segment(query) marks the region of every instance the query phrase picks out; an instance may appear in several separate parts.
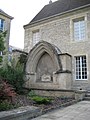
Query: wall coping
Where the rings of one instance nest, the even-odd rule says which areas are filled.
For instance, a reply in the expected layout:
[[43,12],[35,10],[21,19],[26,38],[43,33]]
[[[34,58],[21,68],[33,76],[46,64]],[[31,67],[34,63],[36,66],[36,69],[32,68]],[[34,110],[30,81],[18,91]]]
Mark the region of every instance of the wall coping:
[[8,111],[4,111],[0,112],[0,120],[13,120],[11,119],[16,120],[26,120],[32,118],[41,114],[41,111],[39,107],[31,106],[22,106],[24,107],[19,107],[19,108]]
[[24,89],[31,90],[38,90],[49,91],[53,91],[66,92],[75,92],[77,90],[73,90],[69,89],[71,90],[67,89],[46,89],[42,88],[44,89],[40,88],[35,88],[31,87],[33,88],[26,88]]

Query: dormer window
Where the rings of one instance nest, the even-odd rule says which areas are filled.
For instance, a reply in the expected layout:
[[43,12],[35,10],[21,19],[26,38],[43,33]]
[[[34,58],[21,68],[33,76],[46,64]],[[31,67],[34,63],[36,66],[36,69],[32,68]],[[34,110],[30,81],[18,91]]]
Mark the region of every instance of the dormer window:
[[86,26],[85,28],[85,17],[81,17],[81,18],[74,19],[73,22],[73,36],[75,41],[78,41],[85,40],[86,33],[85,30]]
[[2,19],[0,19],[0,30],[3,31],[4,27],[4,20]]

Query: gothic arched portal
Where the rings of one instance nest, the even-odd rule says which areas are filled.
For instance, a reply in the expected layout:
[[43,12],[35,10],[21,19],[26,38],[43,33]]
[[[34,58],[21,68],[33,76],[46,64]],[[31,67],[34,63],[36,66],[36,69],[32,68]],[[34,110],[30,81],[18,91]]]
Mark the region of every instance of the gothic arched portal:
[[[26,80],[25,86],[26,88],[47,89],[71,89],[71,56],[68,54],[62,54],[60,50],[55,46],[45,41],[42,41],[35,45],[31,51],[29,52],[27,61],[26,66]],[[63,65],[63,69],[62,67]]]
[[61,53],[61,52],[57,47],[45,41],[41,41],[43,42],[40,42],[32,49],[28,55],[28,59],[26,65],[26,73],[32,74],[36,74],[36,79],[37,81],[41,79],[43,75],[50,75],[51,79],[53,74],[53,73],[59,70],[62,70],[62,66],[59,56],[57,55]]

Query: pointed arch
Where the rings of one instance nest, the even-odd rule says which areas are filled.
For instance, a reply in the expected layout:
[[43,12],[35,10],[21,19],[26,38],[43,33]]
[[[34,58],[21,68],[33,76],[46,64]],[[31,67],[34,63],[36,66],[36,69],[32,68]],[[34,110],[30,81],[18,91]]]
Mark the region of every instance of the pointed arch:
[[49,55],[53,63],[54,69],[55,67],[55,71],[62,70],[62,66],[61,61],[59,55],[61,52],[62,51],[58,50],[60,49],[55,46],[45,41],[41,41],[43,42],[40,42],[34,46],[34,48],[29,52],[27,61],[26,66],[26,72],[29,73],[35,73],[36,71],[37,65],[42,55],[46,53]]

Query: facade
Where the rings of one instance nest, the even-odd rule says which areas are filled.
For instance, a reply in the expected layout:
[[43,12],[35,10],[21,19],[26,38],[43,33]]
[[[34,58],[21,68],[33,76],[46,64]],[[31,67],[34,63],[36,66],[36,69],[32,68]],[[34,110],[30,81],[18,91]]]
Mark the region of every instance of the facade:
[[[10,30],[11,20],[14,18],[10,16],[2,10],[0,8],[0,30],[3,31],[7,31],[7,34],[5,38],[5,46],[6,50],[5,48],[6,55],[4,55],[4,61],[7,61],[8,60],[8,56],[9,44]],[[2,50],[1,52],[2,54],[0,55],[3,55]],[[5,62],[4,63],[5,65]]]
[[9,45],[9,54],[8,59],[10,63],[14,58],[16,63],[17,63],[18,59],[18,58],[21,56],[19,55],[23,53],[23,49],[22,49]]
[[25,33],[25,38],[24,40],[25,44],[24,48],[25,52],[28,52],[28,58],[26,66],[26,74],[27,72],[26,79],[27,79],[26,86],[28,88],[39,88],[44,89],[42,88],[51,89],[68,89],[68,90],[72,89],[77,90],[81,89],[86,90],[90,90],[90,0],[59,0],[53,3],[51,2],[47,5],[33,18],[31,22],[26,25],[24,25]]
[[[24,60],[24,57],[27,58],[27,54],[29,54],[23,51],[24,50],[13,46],[9,45],[9,55],[8,55],[8,64],[11,65],[13,64],[15,66],[17,65],[18,61],[19,61],[20,57],[23,57]],[[24,61],[22,60],[22,61]],[[23,63],[24,64],[24,62]],[[22,58],[21,58],[22,59]]]

